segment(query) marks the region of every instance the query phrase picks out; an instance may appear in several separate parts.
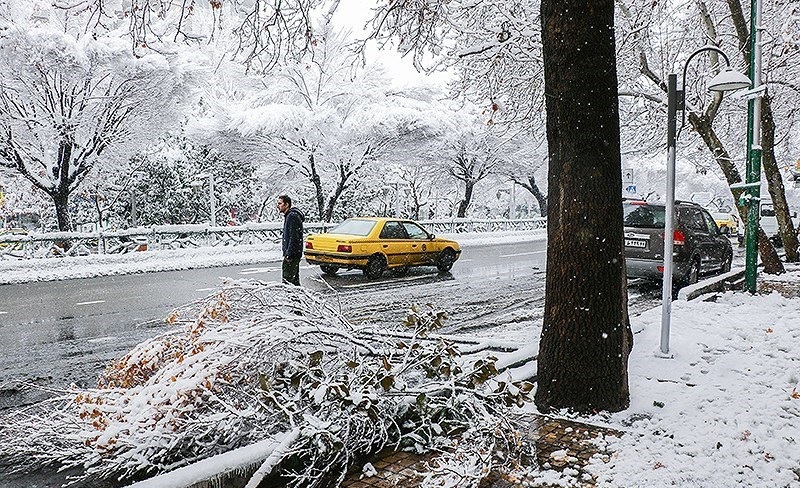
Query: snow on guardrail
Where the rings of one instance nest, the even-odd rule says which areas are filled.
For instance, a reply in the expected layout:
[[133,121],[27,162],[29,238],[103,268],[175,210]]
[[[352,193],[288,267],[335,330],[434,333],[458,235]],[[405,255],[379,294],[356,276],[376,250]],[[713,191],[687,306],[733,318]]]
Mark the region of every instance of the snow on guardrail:
[[[34,259],[101,254],[122,254],[132,252],[187,249],[206,247],[232,247],[243,245],[263,244],[280,242],[283,225],[281,221],[280,222],[250,223],[237,226],[213,227],[201,224],[171,225],[132,228],[118,231],[104,231],[93,233],[65,232],[18,234],[0,234],[0,259]],[[533,230],[546,228],[546,218],[513,220],[487,219],[452,219],[419,221],[429,232],[450,234]],[[307,234],[329,231],[336,223],[309,222],[303,226]]]

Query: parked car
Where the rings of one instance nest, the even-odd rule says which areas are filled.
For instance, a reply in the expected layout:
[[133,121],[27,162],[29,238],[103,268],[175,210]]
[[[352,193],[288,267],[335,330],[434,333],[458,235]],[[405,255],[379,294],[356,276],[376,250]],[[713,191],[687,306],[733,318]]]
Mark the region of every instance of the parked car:
[[[720,231],[711,215],[699,205],[689,202],[675,201],[675,221],[673,237],[673,283],[679,286],[696,283],[700,275],[716,272],[726,272],[730,270],[733,254],[730,239]],[[665,205],[635,200],[625,200],[623,204],[625,253],[627,270],[627,277],[662,280],[664,269],[663,265],[665,214]]]
[[409,220],[386,218],[365,217],[347,219],[326,233],[309,235],[306,239],[304,255],[308,264],[319,265],[325,275],[335,275],[339,269],[361,269],[367,277],[374,279],[380,277],[388,268],[399,274],[404,274],[411,266],[435,266],[442,272],[449,271],[461,253],[459,245],[454,241],[436,237],[428,232],[417,223]]
[[731,236],[736,236],[739,232],[740,228],[738,216],[732,213],[726,212],[717,212],[711,214],[720,230],[723,234],[727,234]]

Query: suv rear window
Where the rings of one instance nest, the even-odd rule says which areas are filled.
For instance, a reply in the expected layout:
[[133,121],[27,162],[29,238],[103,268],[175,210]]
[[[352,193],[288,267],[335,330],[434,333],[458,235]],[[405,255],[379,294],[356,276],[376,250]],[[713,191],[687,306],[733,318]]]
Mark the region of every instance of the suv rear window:
[[623,224],[625,227],[642,228],[664,228],[665,224],[665,208],[662,206],[656,206],[645,204],[623,204]]

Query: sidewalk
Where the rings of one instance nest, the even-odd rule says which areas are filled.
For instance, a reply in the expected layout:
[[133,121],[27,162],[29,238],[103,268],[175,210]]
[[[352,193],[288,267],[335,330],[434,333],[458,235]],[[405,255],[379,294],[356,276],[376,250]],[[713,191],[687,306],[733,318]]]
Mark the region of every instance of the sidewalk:
[[[526,433],[525,441],[534,445],[536,456],[531,462],[548,469],[560,472],[566,469],[576,470],[578,474],[574,478],[582,480],[580,486],[584,488],[590,488],[595,486],[593,478],[583,470],[593,455],[610,456],[609,452],[593,441],[599,438],[622,435],[618,431],[577,422],[559,419],[537,414],[525,414],[522,418],[529,427]],[[420,477],[415,472],[424,470],[426,462],[435,462],[435,454],[418,455],[411,453],[386,450],[373,457],[372,464],[378,474],[367,477],[362,472],[362,465],[355,466],[341,486],[349,488],[382,488],[397,487],[414,488],[419,486]],[[501,488],[521,486],[528,480],[510,479],[503,473],[493,472],[479,484],[481,488]],[[546,487],[538,482],[535,486]]]
[[[535,459],[530,460],[532,465],[542,467],[536,480],[509,479],[504,473],[494,472],[480,483],[479,488],[504,488],[518,486],[532,486],[554,488],[565,485],[544,481],[549,474],[552,480],[567,469],[575,487],[592,488],[596,486],[596,478],[585,469],[592,457],[598,454],[605,461],[611,458],[612,452],[607,442],[603,442],[606,436],[621,437],[623,432],[607,428],[535,414],[526,414],[524,420],[529,426],[526,441],[534,445]],[[419,487],[421,478],[416,471],[425,471],[425,463],[435,462],[436,454],[418,455],[410,453],[385,450],[372,458],[371,462],[377,473],[369,477],[362,473],[363,463],[355,466],[341,486],[351,488]],[[760,274],[758,284],[758,295],[752,299],[769,296],[773,291],[786,298],[800,298],[800,282],[796,279],[798,267],[789,265],[785,275],[774,276]],[[690,298],[702,297],[698,302],[715,302],[722,292],[730,287],[723,283],[727,276],[721,275],[703,284],[705,289]],[[741,299],[753,296],[739,291]],[[680,403],[676,398],[670,398],[670,403]],[[636,431],[632,431],[634,439],[640,437]],[[656,462],[651,471],[662,466]],[[629,413],[637,415],[633,406]]]

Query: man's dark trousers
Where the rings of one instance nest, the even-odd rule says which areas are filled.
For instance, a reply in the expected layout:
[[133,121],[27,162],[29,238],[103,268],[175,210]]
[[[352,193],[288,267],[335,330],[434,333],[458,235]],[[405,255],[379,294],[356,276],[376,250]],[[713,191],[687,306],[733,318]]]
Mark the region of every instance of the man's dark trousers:
[[284,258],[282,266],[282,278],[284,282],[292,284],[296,286],[300,286],[299,271],[299,267],[301,259]]

